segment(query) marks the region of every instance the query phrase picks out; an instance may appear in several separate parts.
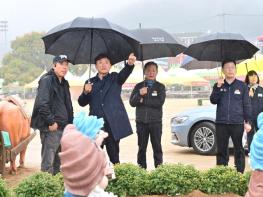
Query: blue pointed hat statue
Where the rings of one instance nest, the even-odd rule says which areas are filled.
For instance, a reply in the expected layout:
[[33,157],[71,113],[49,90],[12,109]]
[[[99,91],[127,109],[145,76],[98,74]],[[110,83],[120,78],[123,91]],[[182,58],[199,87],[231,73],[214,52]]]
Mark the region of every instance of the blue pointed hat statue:
[[101,118],[98,119],[96,116],[90,116],[86,113],[83,111],[76,113],[76,115],[74,117],[73,123],[79,131],[90,138],[90,139],[95,140],[97,135],[100,131],[104,124],[104,120]]
[[250,151],[250,164],[252,169],[255,170],[263,170],[263,112],[261,112],[258,116],[257,121],[259,130],[256,133],[253,138],[253,140],[251,144]]

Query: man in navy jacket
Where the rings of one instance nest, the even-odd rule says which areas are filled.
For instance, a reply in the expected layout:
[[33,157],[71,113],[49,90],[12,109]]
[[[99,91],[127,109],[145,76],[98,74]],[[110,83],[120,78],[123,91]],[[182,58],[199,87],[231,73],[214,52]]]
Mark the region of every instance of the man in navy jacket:
[[131,53],[126,64],[125,62],[125,66],[119,73],[113,72],[114,73],[109,73],[111,67],[110,58],[105,54],[100,54],[95,58],[96,66],[98,73],[96,76],[85,82],[83,93],[79,96],[78,100],[79,106],[83,106],[90,105],[90,115],[94,115],[99,118],[103,118],[105,123],[104,125],[104,129],[109,135],[105,140],[106,149],[109,156],[110,160],[113,164],[120,163],[119,158],[119,145],[120,139],[132,134],[132,130],[127,113],[121,98],[121,89],[126,80],[133,71],[134,65],[136,59],[135,55]]
[[217,152],[216,159],[217,157],[217,165],[228,165],[229,157],[228,152],[228,148],[229,138],[231,137],[234,146],[234,150],[235,166],[239,172],[243,173],[245,168],[245,154],[244,149],[242,145],[242,139],[244,128],[248,133],[251,129],[250,123],[251,119],[251,105],[249,97],[247,85],[243,82],[236,79],[236,63],[233,61],[226,61],[222,63],[222,70],[225,76],[225,80],[221,79],[214,85],[210,100],[212,104],[217,104],[216,121],[216,130]]

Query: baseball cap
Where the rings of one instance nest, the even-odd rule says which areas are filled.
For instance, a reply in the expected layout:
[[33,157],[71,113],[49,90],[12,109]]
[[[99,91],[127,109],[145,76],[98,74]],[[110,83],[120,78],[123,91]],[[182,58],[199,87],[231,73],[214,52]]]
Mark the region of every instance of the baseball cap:
[[60,63],[65,61],[69,62],[69,60],[67,56],[68,55],[58,55],[53,58],[53,62],[54,64],[58,62],[60,62]]

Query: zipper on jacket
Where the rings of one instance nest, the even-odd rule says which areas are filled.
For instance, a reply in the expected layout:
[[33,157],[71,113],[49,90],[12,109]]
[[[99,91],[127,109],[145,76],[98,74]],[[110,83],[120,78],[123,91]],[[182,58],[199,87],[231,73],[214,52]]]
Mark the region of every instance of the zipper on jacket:
[[[144,122],[148,123],[149,122],[148,119],[148,108],[147,105],[145,111],[146,109],[146,121]],[[146,104],[148,102],[149,98],[149,92],[147,92],[147,97]]]
[[228,100],[228,124],[230,120],[230,109],[229,111],[230,107],[230,92],[231,94],[230,90],[231,92],[231,88],[229,85],[229,90],[228,95],[229,99]]

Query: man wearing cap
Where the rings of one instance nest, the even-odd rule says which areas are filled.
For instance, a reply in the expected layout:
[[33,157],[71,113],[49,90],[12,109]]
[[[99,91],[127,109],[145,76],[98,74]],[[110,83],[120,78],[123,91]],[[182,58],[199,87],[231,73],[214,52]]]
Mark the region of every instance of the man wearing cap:
[[66,55],[59,55],[53,58],[53,68],[47,73],[40,78],[39,84],[32,115],[31,124],[32,128],[40,130],[40,135],[42,147],[41,154],[41,171],[48,172],[54,175],[60,171],[60,160],[58,154],[60,151],[60,141],[65,126],[73,121],[73,110],[68,81],[64,78],[68,71],[68,67],[69,61]]

